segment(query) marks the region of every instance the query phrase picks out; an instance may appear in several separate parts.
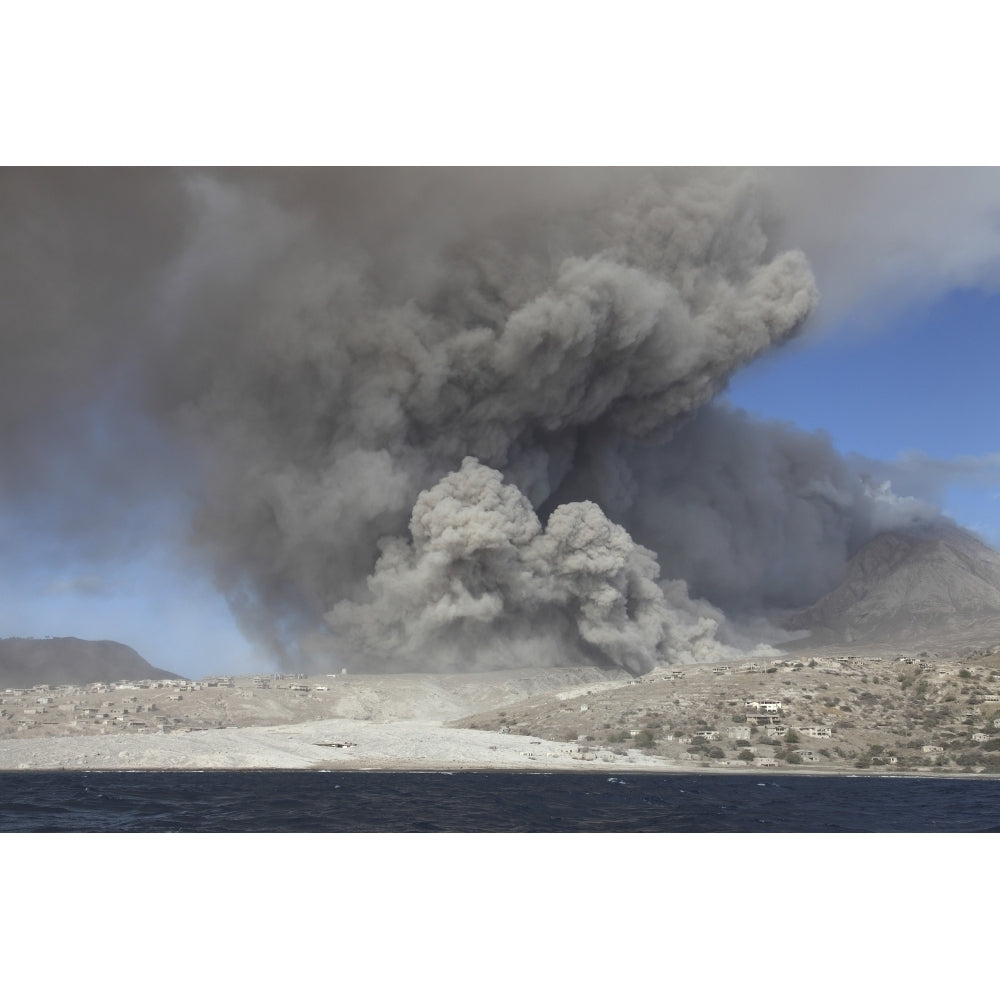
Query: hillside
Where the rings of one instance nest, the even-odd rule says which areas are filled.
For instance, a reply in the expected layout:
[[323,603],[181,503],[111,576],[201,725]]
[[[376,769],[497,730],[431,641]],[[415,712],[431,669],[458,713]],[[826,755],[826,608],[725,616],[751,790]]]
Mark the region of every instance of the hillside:
[[179,675],[156,669],[128,645],[108,640],[86,640],[70,637],[44,639],[20,638],[0,639],[0,688],[24,688],[39,684],[81,684],[122,680],[159,679],[175,678]]
[[925,646],[936,649],[953,648],[994,641],[1000,636],[1000,554],[960,528],[945,525],[880,533],[851,559],[842,584],[808,608],[786,619],[786,628],[810,630],[807,646],[825,643]]

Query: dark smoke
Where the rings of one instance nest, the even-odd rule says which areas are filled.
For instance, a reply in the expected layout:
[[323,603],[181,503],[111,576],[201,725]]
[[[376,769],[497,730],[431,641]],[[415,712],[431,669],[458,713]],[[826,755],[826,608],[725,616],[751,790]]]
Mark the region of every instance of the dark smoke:
[[[471,669],[527,663],[597,662],[643,672],[659,660],[703,659],[731,652],[736,635],[718,607],[750,615],[823,593],[895,499],[872,492],[822,438],[760,424],[711,403],[735,370],[796,335],[817,299],[804,255],[769,248],[767,206],[752,175],[736,171],[306,170],[6,173],[2,194],[13,223],[2,235],[5,309],[3,395],[4,500],[15,507],[40,494],[78,499],[54,505],[58,530],[94,542],[121,533],[121,511],[158,494],[171,510],[194,509],[194,539],[244,629],[288,664],[307,655],[331,656],[371,668]],[[39,460],[56,441],[57,466]],[[116,500],[87,507],[95,491]]]

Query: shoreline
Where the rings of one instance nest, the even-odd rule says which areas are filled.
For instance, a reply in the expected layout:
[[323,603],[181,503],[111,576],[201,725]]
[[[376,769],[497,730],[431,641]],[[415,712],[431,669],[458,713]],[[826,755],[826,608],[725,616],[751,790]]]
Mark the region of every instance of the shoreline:
[[293,771],[369,772],[394,773],[487,772],[702,775],[854,777],[1000,780],[997,774],[817,767],[807,764],[787,766],[693,766],[631,749],[614,756],[600,749],[601,759],[584,759],[577,745],[544,740],[532,736],[455,728],[436,721],[373,722],[349,719],[330,719],[285,725],[201,730],[186,733],[97,735],[32,738],[0,741],[0,773],[100,772]]

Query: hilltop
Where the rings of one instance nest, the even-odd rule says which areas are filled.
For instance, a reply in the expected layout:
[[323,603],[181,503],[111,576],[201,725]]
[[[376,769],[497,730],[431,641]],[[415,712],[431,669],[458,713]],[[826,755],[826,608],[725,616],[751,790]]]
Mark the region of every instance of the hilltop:
[[0,688],[26,688],[39,684],[82,684],[128,680],[178,678],[175,674],[155,668],[131,647],[111,640],[84,640],[72,637],[53,638],[0,638]]
[[826,645],[878,647],[915,646],[938,651],[959,651],[977,644],[994,643],[1000,635],[1000,554],[965,530],[942,524],[885,532],[875,537],[850,560],[843,582],[815,604],[790,616],[783,624],[791,630],[809,630],[809,637],[786,648],[814,648]]

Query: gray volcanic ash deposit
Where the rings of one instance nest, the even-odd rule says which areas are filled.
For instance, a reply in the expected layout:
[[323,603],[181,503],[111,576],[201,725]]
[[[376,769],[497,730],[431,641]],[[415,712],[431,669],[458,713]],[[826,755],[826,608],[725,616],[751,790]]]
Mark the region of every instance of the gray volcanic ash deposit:
[[761,424],[712,402],[734,371],[797,334],[818,297],[803,253],[772,245],[764,191],[746,171],[356,170],[248,171],[22,171],[3,175],[6,367],[0,373],[0,433],[7,462],[3,499],[53,538],[117,556],[126,543],[145,546],[150,519],[179,535],[166,510],[194,518],[194,542],[245,631],[287,666],[345,663],[365,669],[481,669],[534,664],[598,663],[642,673],[659,660],[712,659],[751,645],[727,619],[817,598],[836,584],[851,553],[879,530],[918,516],[887,494],[873,496],[823,437]]

